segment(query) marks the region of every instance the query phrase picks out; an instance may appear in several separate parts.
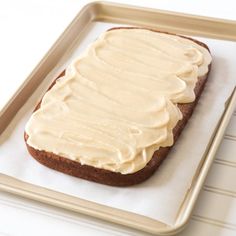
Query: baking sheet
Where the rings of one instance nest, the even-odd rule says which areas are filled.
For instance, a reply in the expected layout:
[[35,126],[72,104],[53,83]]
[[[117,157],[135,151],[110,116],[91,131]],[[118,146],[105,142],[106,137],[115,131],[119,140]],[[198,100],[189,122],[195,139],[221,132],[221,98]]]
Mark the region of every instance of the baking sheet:
[[[45,91],[50,83],[65,67],[74,57],[82,52],[88,44],[94,41],[100,33],[108,29],[118,25],[105,23],[94,23],[88,30],[88,32],[78,48],[67,53],[60,63],[49,75],[20,111],[7,129],[0,138],[0,172],[24,181],[88,200],[116,208],[132,212],[158,220],[169,225],[173,225],[182,202],[191,184],[193,177],[215,128],[224,110],[224,104],[231,93],[235,84],[235,80],[234,76],[236,72],[233,59],[236,51],[236,46],[234,42],[229,42],[218,40],[197,38],[208,44],[212,52],[213,58],[213,62],[212,71],[205,89],[193,116],[175,146],[154,176],[142,184],[131,187],[122,188],[105,186],[69,176],[63,174],[47,168],[37,163],[27,152],[23,138],[24,126],[37,102]],[[74,49],[78,45],[74,45]]]

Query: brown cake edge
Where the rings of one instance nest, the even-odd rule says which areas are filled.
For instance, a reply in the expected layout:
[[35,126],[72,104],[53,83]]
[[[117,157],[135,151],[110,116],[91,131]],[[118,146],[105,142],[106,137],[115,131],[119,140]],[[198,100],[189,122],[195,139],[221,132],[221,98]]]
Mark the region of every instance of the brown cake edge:
[[[169,151],[174,145],[180,134],[184,128],[187,122],[191,116],[196,105],[204,88],[206,82],[210,71],[211,65],[209,65],[207,74],[205,76],[199,77],[194,90],[196,97],[195,101],[191,103],[182,104],[178,104],[179,108],[183,114],[183,119],[178,122],[176,126],[173,130],[174,140],[174,144],[170,147],[161,148],[155,152],[152,158],[144,168],[134,173],[128,174],[123,174],[115,172],[86,165],[82,165],[78,162],[69,159],[52,153],[35,149],[27,144],[28,135],[24,132],[24,137],[26,144],[28,150],[32,157],[42,164],[48,167],[53,169],[73,176],[92,181],[103,184],[114,186],[128,186],[137,184],[142,182],[149,178],[158,168],[162,162],[167,156]],[[195,42],[204,47],[209,51],[209,48],[203,43],[194,39],[179,35],[178,36],[186,38]],[[50,90],[56,82],[57,79],[64,75],[63,71],[55,80],[51,85],[48,90]],[[136,27],[121,27],[109,29],[112,30],[124,28],[133,29]],[[34,111],[40,108],[41,100],[36,107]],[[152,30],[156,32],[160,32],[162,31],[158,31]],[[163,32],[161,33],[165,33],[169,34],[171,33]]]

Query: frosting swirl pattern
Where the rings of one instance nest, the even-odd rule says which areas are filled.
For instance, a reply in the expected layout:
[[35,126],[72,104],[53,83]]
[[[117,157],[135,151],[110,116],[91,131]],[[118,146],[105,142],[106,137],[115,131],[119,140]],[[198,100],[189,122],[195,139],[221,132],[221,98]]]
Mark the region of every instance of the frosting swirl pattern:
[[116,29],[104,33],[93,43],[89,47],[85,53],[74,61],[66,70],[65,76],[58,79],[56,83],[43,97],[40,108],[33,113],[26,126],[25,130],[28,135],[27,143],[35,149],[49,152],[92,166],[126,174],[133,173],[145,167],[155,151],[161,147],[171,146],[173,142],[173,129],[182,117],[182,115],[176,104],[192,102],[195,98],[194,88],[198,78],[207,73],[211,58],[207,49],[190,40],[177,36],[140,29]]

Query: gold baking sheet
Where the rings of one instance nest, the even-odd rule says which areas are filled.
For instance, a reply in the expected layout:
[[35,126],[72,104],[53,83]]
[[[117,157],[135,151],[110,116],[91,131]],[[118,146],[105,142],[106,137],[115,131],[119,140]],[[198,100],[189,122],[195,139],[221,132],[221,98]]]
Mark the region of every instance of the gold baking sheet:
[[[19,109],[23,106],[26,101],[52,69],[59,63],[59,59],[62,58],[74,43],[74,39],[80,40],[89,30],[93,22],[107,22],[125,24],[140,26],[183,34],[201,36],[212,38],[236,41],[236,22],[232,21],[209,18],[176,13],[117,4],[101,2],[95,2],[85,6],[80,12],[26,80],[6,105],[0,113],[0,135],[8,125]],[[193,183],[183,203],[174,226],[168,226],[162,223],[140,215],[102,205],[37,186],[23,182],[5,175],[0,175],[0,189],[16,194],[53,205],[74,211],[79,212],[113,222],[159,235],[165,235],[177,233],[184,227],[189,218],[195,202],[203,184],[204,180],[211,165],[216,151],[220,142],[235,106],[236,98],[235,89],[225,105],[225,110],[222,116],[221,120],[216,128],[201,164],[197,172]]]

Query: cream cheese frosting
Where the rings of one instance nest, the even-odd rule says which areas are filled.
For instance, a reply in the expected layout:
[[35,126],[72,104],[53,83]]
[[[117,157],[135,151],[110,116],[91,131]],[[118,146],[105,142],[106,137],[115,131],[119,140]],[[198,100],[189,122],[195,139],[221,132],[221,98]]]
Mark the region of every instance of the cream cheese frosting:
[[173,142],[173,129],[182,118],[182,114],[177,106],[177,103],[188,103],[195,100],[194,88],[198,78],[206,74],[211,60],[208,50],[191,40],[178,36],[155,32],[144,29],[117,29],[103,33],[95,42],[91,44],[83,55],[73,61],[66,70],[64,76],[57,80],[54,86],[44,95],[39,109],[34,112],[26,125],[26,132],[28,136],[27,143],[35,149],[53,153],[87,165],[125,174],[133,173],[145,167],[152,157],[154,152],[161,147],[171,146]]

